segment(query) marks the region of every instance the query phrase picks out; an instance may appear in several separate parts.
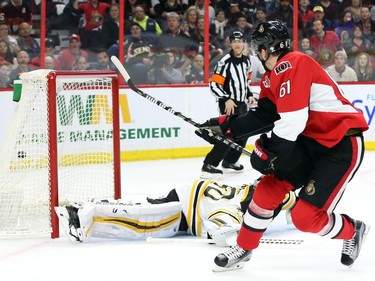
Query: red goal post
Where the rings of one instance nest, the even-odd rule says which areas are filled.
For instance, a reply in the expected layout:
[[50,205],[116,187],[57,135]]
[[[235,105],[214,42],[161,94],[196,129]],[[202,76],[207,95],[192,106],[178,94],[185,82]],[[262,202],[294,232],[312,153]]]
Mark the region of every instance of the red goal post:
[[59,237],[59,222],[54,210],[54,206],[75,202],[83,202],[96,198],[117,199],[121,197],[121,186],[119,122],[118,77],[116,72],[84,71],[77,72],[67,71],[36,70],[21,74],[22,88],[21,97],[1,151],[0,170],[0,235],[26,235],[50,233],[52,238]]

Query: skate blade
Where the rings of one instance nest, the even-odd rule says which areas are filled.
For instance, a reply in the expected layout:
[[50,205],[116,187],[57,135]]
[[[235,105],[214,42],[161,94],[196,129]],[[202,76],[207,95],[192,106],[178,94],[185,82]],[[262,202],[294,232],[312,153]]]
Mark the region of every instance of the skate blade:
[[368,234],[370,230],[370,225],[366,225],[366,229],[363,236],[362,241],[362,243],[359,249],[358,255],[357,257],[352,264],[347,267],[350,268],[355,264],[355,262],[358,258],[361,251],[361,249],[366,240]]
[[[81,229],[74,229],[73,227],[71,230],[69,226],[69,215],[65,207],[55,207],[55,211],[59,219],[59,221],[63,227],[65,229],[64,230],[71,241],[75,243],[79,242],[82,243],[84,239],[82,238],[84,237],[83,233]],[[70,230],[75,234],[75,236],[70,234]],[[77,238],[78,236],[78,240]]]
[[224,167],[222,168],[223,172],[228,173],[235,173],[235,174],[244,172],[244,169],[240,170],[236,170],[228,168],[224,168]]
[[237,270],[241,269],[245,266],[245,262],[240,262],[237,264],[233,265],[229,267],[222,267],[218,266],[215,264],[214,268],[211,270],[214,272],[223,272]]

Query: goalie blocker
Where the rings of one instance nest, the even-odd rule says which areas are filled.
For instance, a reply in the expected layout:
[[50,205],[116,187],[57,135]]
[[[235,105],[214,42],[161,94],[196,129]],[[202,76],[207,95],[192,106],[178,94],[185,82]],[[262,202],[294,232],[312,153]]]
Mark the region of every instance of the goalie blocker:
[[[235,245],[238,232],[242,222],[242,218],[252,197],[257,181],[252,185],[245,184],[233,187],[210,180],[197,180],[190,186],[182,186],[171,190],[166,197],[154,199],[147,198],[147,202],[137,203],[127,202],[120,200],[100,200],[78,204],[68,205],[64,207],[54,207],[62,225],[72,242],[88,242],[91,237],[112,238],[131,240],[143,240],[149,237],[158,238],[168,238],[182,232],[191,235],[203,238],[210,238],[217,246],[228,246]],[[287,194],[283,203],[275,213],[275,217],[283,207],[291,209],[296,201],[295,193]]]

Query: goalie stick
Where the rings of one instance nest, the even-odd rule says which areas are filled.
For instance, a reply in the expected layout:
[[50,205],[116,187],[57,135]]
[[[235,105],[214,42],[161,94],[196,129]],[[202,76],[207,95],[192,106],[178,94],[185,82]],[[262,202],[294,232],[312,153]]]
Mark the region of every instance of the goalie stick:
[[[153,97],[139,89],[135,85],[132,81],[130,76],[122,64],[116,56],[111,56],[111,60],[114,64],[123,77],[124,77],[125,81],[133,91],[155,104],[176,116],[182,119],[186,122],[198,128],[199,128],[200,124],[194,121],[190,118],[184,115],[180,112],[176,111],[171,107],[165,104],[161,101]],[[235,150],[243,153],[248,156],[251,156],[251,152],[250,152],[244,148],[230,140],[229,140],[224,137],[220,135],[215,133],[208,129],[206,129],[211,134],[209,135],[213,137],[219,141],[227,145],[231,148]]]

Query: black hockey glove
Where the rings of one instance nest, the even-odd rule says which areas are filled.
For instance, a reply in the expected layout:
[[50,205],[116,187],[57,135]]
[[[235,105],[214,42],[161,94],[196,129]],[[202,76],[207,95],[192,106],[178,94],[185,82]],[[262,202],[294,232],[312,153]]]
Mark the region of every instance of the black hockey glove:
[[213,145],[219,142],[219,140],[218,140],[214,137],[214,133],[212,131],[205,129],[197,129],[196,131],[195,129],[195,134],[207,141],[209,143]]
[[218,117],[212,118],[201,124],[200,123],[199,129],[195,131],[196,134],[204,139],[211,144],[215,144],[219,141],[212,136],[216,134],[223,136],[227,138],[232,138],[233,136],[229,127],[229,118],[231,118],[227,115],[223,115]]
[[148,203],[153,204],[160,204],[172,202],[179,202],[179,198],[175,189],[172,189],[168,194],[166,197],[164,197],[153,199],[148,197],[146,198]]
[[258,140],[255,143],[254,149],[251,155],[250,160],[252,167],[263,174],[270,174],[274,173],[274,167],[273,162],[277,159],[276,155],[267,149],[268,138],[266,134],[262,134]]

